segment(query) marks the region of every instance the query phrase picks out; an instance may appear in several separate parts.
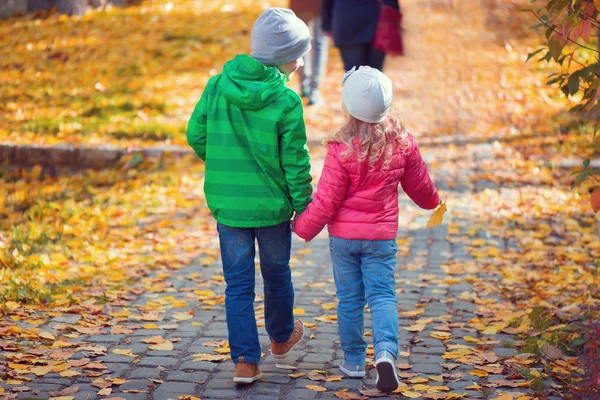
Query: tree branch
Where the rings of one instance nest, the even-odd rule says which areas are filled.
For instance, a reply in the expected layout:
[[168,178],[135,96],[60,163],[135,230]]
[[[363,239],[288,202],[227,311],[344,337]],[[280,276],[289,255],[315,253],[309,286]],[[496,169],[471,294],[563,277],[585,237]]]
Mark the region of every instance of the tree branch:
[[575,41],[564,35],[553,26],[548,25],[547,23],[540,18],[538,14],[535,14],[535,17],[545,26],[565,39],[582,48],[592,51],[592,52],[600,54],[600,50],[594,49],[593,48],[582,45]]

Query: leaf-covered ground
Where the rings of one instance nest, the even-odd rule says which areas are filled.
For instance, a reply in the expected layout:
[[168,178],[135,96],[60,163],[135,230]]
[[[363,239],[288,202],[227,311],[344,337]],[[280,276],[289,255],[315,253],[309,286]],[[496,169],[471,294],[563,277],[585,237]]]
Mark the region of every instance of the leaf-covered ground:
[[[412,346],[404,349],[402,396],[416,398],[570,398],[581,391],[583,373],[599,371],[600,338],[590,322],[599,317],[600,301],[598,218],[590,210],[588,187],[571,189],[569,171],[556,168],[557,159],[592,154],[587,125],[563,112],[571,102],[543,84],[548,71],[524,60],[540,40],[526,15],[516,12],[526,1],[430,1],[404,0],[407,57],[389,61],[385,69],[395,82],[395,110],[418,137],[426,159],[448,205],[444,224],[423,235],[428,215],[405,202],[402,207],[398,280],[402,317],[411,320],[400,335],[413,341],[436,340],[443,346],[444,374],[413,371]],[[55,178],[36,168],[29,171],[3,171],[0,189],[0,346],[8,356],[0,365],[0,390],[14,393],[54,373],[75,383],[86,377],[98,391],[117,393],[122,382],[98,359],[107,349],[84,341],[91,335],[127,335],[141,329],[148,330],[150,352],[179,351],[179,341],[164,338],[175,325],[206,323],[191,314],[192,309],[222,311],[224,283],[219,272],[214,224],[204,203],[202,165],[193,159],[146,160],[133,154],[116,168]],[[247,51],[249,29],[260,10],[253,1],[144,2],[141,6],[92,13],[79,20],[52,15],[39,19],[24,17],[0,22],[0,97],[0,140],[18,143],[64,143],[143,145],[165,140],[184,145],[184,125],[208,78],[234,53]],[[314,256],[327,260],[325,235],[295,256],[295,277],[306,288],[326,292],[330,299],[302,299],[321,310],[314,322],[307,305],[305,321],[318,341],[336,317],[331,281],[311,272]],[[324,89],[328,105],[305,110],[316,177],[324,154],[318,140],[333,132],[340,124],[341,64],[334,49]],[[295,373],[305,373],[316,396],[339,379],[334,373],[303,370]],[[228,344],[220,342],[205,346],[217,350],[195,355],[196,364],[227,359]],[[377,394],[343,380],[337,398],[360,398]],[[129,337],[109,352],[137,364]],[[440,306],[451,310],[435,317],[428,315],[439,293],[447,293]],[[208,273],[182,271],[197,257]],[[496,347],[514,348],[514,357],[499,356]],[[452,307],[469,302],[469,313]],[[444,259],[435,273],[434,258]],[[576,358],[587,353],[592,361]]]

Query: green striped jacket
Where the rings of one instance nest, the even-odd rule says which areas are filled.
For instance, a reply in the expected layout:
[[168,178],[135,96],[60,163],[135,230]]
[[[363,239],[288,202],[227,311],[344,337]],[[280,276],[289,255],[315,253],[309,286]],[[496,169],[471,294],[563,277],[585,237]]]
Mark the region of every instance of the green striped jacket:
[[286,78],[277,68],[265,66],[248,55],[237,55],[234,59],[225,64],[222,73],[210,79],[189,121],[186,135],[188,143],[205,163],[205,181],[204,188],[208,206],[218,222],[231,227],[260,227],[276,225],[289,220],[295,212],[302,213],[309,203],[312,192],[309,156],[301,100],[297,94],[285,86]]

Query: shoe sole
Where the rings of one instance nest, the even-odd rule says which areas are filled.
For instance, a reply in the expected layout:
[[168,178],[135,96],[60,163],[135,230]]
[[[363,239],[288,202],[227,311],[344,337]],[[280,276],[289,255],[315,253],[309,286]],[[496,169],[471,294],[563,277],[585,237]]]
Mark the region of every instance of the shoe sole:
[[233,380],[235,383],[248,384],[253,383],[253,382],[261,379],[262,377],[262,373],[259,373],[259,374],[253,377],[249,378],[238,377],[234,377]]
[[378,376],[376,384],[376,387],[379,391],[388,393],[396,390],[399,386],[399,381],[396,373],[394,364],[387,360],[383,360],[376,363],[376,369]]
[[366,376],[366,372],[349,371],[340,365],[339,368],[342,372],[351,378],[363,378]]
[[277,355],[271,352],[272,356],[273,354],[274,359],[279,360],[287,358],[293,350],[298,343],[304,338],[305,330],[303,323],[302,326],[302,331],[300,339],[285,353],[280,355]]

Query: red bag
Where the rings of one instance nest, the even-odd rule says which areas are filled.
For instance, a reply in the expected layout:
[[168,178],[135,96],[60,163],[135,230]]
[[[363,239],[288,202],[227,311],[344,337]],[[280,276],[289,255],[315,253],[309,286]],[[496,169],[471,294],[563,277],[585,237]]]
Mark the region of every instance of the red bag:
[[380,0],[378,0],[381,9],[374,40],[374,47],[383,52],[392,56],[400,56],[404,55],[404,50],[401,25],[402,21],[402,12],[386,5]]

